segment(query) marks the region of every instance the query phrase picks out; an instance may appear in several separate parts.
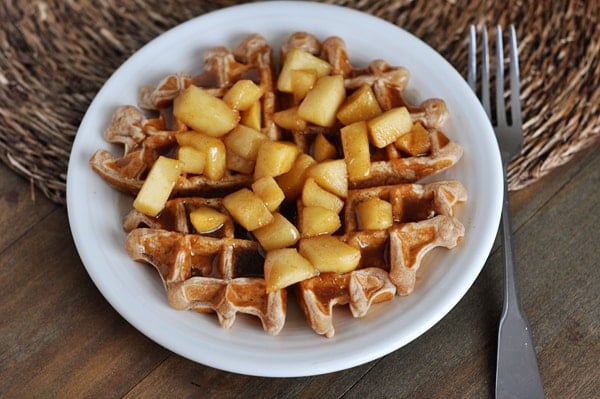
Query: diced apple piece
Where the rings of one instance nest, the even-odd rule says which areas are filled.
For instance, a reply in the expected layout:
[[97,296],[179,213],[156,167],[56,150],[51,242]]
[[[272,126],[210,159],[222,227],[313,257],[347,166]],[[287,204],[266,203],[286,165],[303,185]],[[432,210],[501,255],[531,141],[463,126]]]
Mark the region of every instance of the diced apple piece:
[[313,156],[317,162],[320,162],[329,159],[335,159],[337,156],[337,150],[336,146],[329,141],[321,132],[316,137],[313,144],[312,150]]
[[228,148],[226,150],[226,169],[248,175],[252,175],[254,170],[255,161],[245,159],[240,156]]
[[299,211],[299,229],[303,237],[311,237],[321,235],[334,234],[341,226],[339,214],[329,209],[318,206],[304,206]]
[[284,248],[275,250],[268,252],[265,258],[264,267],[264,271],[267,293],[274,292],[296,283],[315,276],[319,274],[318,270],[294,248]]
[[431,149],[431,141],[427,130],[419,121],[413,124],[412,129],[407,133],[399,137],[395,142],[396,147],[402,151],[413,156],[419,156],[428,153]]
[[191,224],[192,224],[197,232],[201,234],[211,233],[221,228],[228,219],[228,216],[219,211],[218,210],[208,206],[201,206],[191,211],[189,216]]
[[269,210],[269,211],[274,212],[279,206],[285,198],[285,194],[279,186],[273,177],[269,176],[265,176],[253,182],[252,187],[253,192],[260,198],[261,198]]
[[133,203],[133,207],[140,212],[153,217],[158,215],[164,207],[172,191],[174,186],[182,171],[182,163],[178,160],[163,156],[159,156],[153,165],[149,173]]
[[224,176],[227,167],[226,160],[226,149],[223,141],[219,138],[209,136],[202,133],[191,131],[176,134],[176,140],[180,146],[191,146],[205,154],[205,164],[203,174],[212,180],[219,180]]
[[363,230],[380,230],[390,228],[393,224],[393,212],[391,203],[382,199],[376,197],[372,197],[359,203],[356,207],[356,212],[359,228]]
[[254,175],[255,180],[267,176],[271,176],[273,177],[281,175],[289,171],[292,167],[296,158],[300,153],[300,149],[294,144],[290,142],[265,140],[261,145],[258,151],[256,161]]
[[365,121],[358,121],[342,128],[340,132],[343,151],[348,173],[348,177],[351,181],[363,179],[369,176],[371,163],[370,152],[370,146],[367,125]]
[[347,195],[348,189],[348,175],[345,161],[341,158],[336,160],[327,160],[311,166],[307,173],[307,177],[312,177],[322,188],[344,199]]
[[221,99],[196,86],[189,86],[174,99],[173,104],[173,116],[194,130],[214,137],[218,137],[222,136],[234,128],[239,122],[239,113],[231,108]]
[[298,115],[303,119],[320,126],[329,127],[334,126],[336,119],[336,114],[339,107],[345,100],[346,92],[344,84],[344,78],[340,75],[330,75],[320,77],[301,103],[298,109]]
[[263,142],[269,138],[266,135],[259,131],[243,125],[237,125],[230,133],[225,136],[223,140],[227,148],[234,152],[245,159],[255,161],[260,147]]
[[391,109],[376,117],[368,121],[368,125],[371,141],[377,148],[382,148],[396,141],[397,138],[407,133],[411,130],[413,123],[410,114],[406,107],[397,107]]
[[300,70],[290,70],[291,84],[291,90],[293,94],[295,103],[303,99],[306,95],[313,87],[318,77],[317,72],[313,70],[307,70],[304,69]]
[[348,96],[344,103],[340,107],[337,113],[337,118],[345,125],[349,125],[355,122],[369,120],[381,114],[382,110],[371,87],[367,84],[365,84]]
[[231,109],[244,111],[251,107],[262,95],[262,89],[251,80],[243,79],[238,81],[227,91],[223,97],[223,100]]
[[206,162],[206,158],[205,153],[191,146],[183,146],[178,148],[177,153],[177,159],[183,162],[182,170],[184,173],[199,174],[203,174],[204,169]]
[[302,197],[301,197],[303,205],[308,207],[313,206],[319,206],[333,211],[339,214],[344,206],[344,201],[334,194],[320,187],[312,177],[306,179],[302,192]]
[[299,253],[305,257],[313,266],[321,272],[329,272],[346,273],[354,270],[359,265],[361,257],[360,250],[345,243],[335,236],[324,235],[310,238],[304,238],[299,241]]
[[252,231],[269,224],[273,221],[273,216],[261,199],[249,189],[244,188],[223,197],[223,205],[232,216],[234,220],[247,230]]
[[255,101],[247,110],[241,111],[241,115],[240,124],[251,128],[260,131],[262,124],[262,107],[260,101]]
[[287,199],[294,199],[300,196],[303,186],[305,182],[308,168],[317,163],[309,154],[301,153],[297,158],[289,172],[275,178],[277,182],[283,191]]
[[270,251],[276,249],[290,247],[296,244],[300,236],[300,235],[295,225],[279,213],[273,213],[273,221],[269,224],[253,231],[253,234],[265,251]]
[[293,89],[292,76],[291,71],[296,70],[310,70],[315,72],[318,77],[329,75],[333,67],[326,61],[317,57],[306,51],[301,49],[292,49],[287,53],[280,73],[278,78],[277,89],[282,92],[292,93]]
[[304,130],[306,127],[306,121],[298,115],[298,106],[294,106],[274,113],[273,116],[273,120],[276,124],[282,128],[290,130]]

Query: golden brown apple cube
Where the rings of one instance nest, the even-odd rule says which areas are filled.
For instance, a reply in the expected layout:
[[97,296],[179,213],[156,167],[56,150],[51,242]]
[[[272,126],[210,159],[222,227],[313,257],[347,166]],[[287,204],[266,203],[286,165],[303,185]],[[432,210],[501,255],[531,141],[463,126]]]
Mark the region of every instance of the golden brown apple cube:
[[258,151],[256,161],[254,175],[255,180],[267,176],[271,176],[273,177],[281,175],[289,171],[292,167],[296,158],[300,153],[300,149],[294,144],[290,142],[265,140],[261,145]]
[[317,71],[313,70],[300,69],[298,70],[290,70],[291,85],[291,89],[295,102],[298,102],[303,99],[306,95],[313,87],[318,77]]
[[308,168],[317,163],[309,154],[301,153],[297,158],[289,172],[275,178],[277,182],[283,191],[287,199],[295,199],[300,196],[305,182]]
[[306,127],[306,121],[298,115],[298,106],[294,106],[274,113],[273,116],[273,121],[279,126],[284,129],[293,130],[304,130]]
[[393,225],[393,212],[391,203],[382,199],[376,197],[372,197],[361,202],[356,206],[356,214],[359,228],[363,230],[381,230],[389,228]]
[[249,108],[245,110],[240,112],[240,124],[251,128],[260,131],[262,126],[262,106],[260,101],[255,101]]
[[234,85],[227,91],[223,97],[223,100],[231,109],[244,111],[251,107],[254,103],[258,101],[262,95],[262,89],[251,80],[243,79],[234,83]]
[[269,176],[264,177],[254,181],[252,185],[252,189],[256,195],[261,198],[266,205],[269,211],[273,212],[278,209],[279,205],[282,203],[285,198],[285,194],[280,187],[273,177]]
[[319,186],[313,178],[307,178],[303,187],[301,200],[304,206],[320,206],[331,210],[339,214],[344,206],[344,202],[341,198]]
[[302,237],[311,237],[321,235],[334,234],[341,226],[339,214],[329,209],[319,206],[304,206],[299,211],[299,227]]
[[367,121],[381,114],[382,110],[370,85],[365,84],[348,96],[344,103],[340,107],[337,114],[337,118],[346,126],[358,121]]
[[273,221],[267,225],[257,229],[252,232],[255,237],[265,251],[267,251],[294,246],[298,240],[300,235],[295,225],[279,213],[273,213]]
[[247,230],[252,231],[271,223],[273,220],[273,216],[264,203],[257,195],[247,188],[244,188],[227,195],[223,199],[223,205],[231,215],[235,221]]
[[299,242],[299,253],[303,256],[317,269],[321,272],[329,272],[346,273],[355,270],[360,263],[361,255],[361,251],[345,243],[335,236],[324,235],[307,238],[302,238]]
[[352,181],[364,179],[369,176],[371,163],[370,146],[367,125],[365,121],[359,121],[346,126],[340,130],[341,142],[348,173],[348,178]]
[[207,206],[200,206],[189,213],[190,222],[198,233],[203,234],[211,233],[221,228],[228,219],[228,216],[214,208]]
[[292,49],[286,55],[277,83],[277,89],[282,92],[293,93],[293,84],[292,71],[297,70],[304,70],[313,71],[319,77],[329,75],[333,67],[326,61],[317,57],[306,51],[301,49]]
[[255,161],[250,160],[243,158],[234,152],[227,148],[226,151],[226,169],[248,175],[253,175],[254,169]]
[[177,158],[183,163],[182,170],[184,173],[197,174],[203,174],[204,169],[206,161],[205,153],[191,146],[183,146],[178,148],[177,153]]
[[274,292],[299,282],[318,275],[319,271],[305,258],[294,248],[284,248],[267,252],[264,265],[264,273],[267,293]]
[[417,156],[427,154],[431,149],[431,142],[429,133],[425,127],[419,122],[413,124],[412,129],[407,133],[399,137],[395,142],[396,147],[402,151],[412,156]]
[[336,146],[327,139],[323,133],[319,133],[315,138],[312,149],[313,156],[317,162],[320,162],[329,159],[335,159],[337,156],[337,150]]
[[238,125],[228,134],[224,137],[223,141],[228,149],[229,149],[243,158],[250,160],[255,161],[260,147],[264,141],[269,139],[266,135],[259,131],[244,125]]
[[407,133],[411,130],[413,123],[409,112],[406,107],[397,107],[389,110],[367,122],[369,130],[371,142],[378,148],[382,148],[396,141],[401,136]]
[[307,172],[307,177],[312,177],[322,188],[344,199],[347,195],[348,189],[348,175],[345,161],[341,158],[336,160],[328,160],[312,165]]
[[193,130],[215,137],[221,137],[235,127],[238,123],[240,118],[239,113],[231,108],[221,99],[196,86],[189,86],[174,99],[173,104],[173,114],[175,118],[182,122]]
[[176,134],[176,140],[180,146],[191,146],[205,154],[205,164],[203,174],[212,180],[219,180],[224,176],[227,167],[226,162],[226,149],[223,141],[219,138],[209,136],[202,133],[191,131]]
[[346,92],[344,84],[344,78],[340,75],[328,75],[319,78],[312,89],[307,94],[299,106],[298,111],[298,115],[303,119],[320,126],[329,127],[334,126],[336,119],[336,114],[340,105],[344,102],[346,96]]
[[158,215],[164,207],[171,193],[174,186],[182,171],[182,163],[178,160],[170,158],[164,156],[160,156],[153,165],[148,175],[136,197],[133,203],[133,207],[140,212],[153,217]]

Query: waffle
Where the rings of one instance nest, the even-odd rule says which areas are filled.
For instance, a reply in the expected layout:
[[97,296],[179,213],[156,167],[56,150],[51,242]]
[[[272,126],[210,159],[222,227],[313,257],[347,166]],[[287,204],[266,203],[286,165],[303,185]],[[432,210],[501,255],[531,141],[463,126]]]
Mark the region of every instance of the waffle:
[[[90,165],[94,171],[119,191],[134,195],[138,193],[150,168],[159,155],[173,153],[176,147],[175,134],[188,129],[172,117],[171,107],[173,100],[179,93],[192,84],[203,88],[220,98],[239,79],[251,79],[260,87],[263,93],[261,100],[261,125],[260,130],[272,140],[279,139],[279,129],[271,119],[275,108],[275,94],[273,86],[273,77],[275,72],[271,47],[260,35],[252,34],[245,37],[236,48],[216,47],[207,51],[204,58],[205,66],[199,75],[192,77],[185,73],[169,75],[154,88],[143,87],[139,96],[139,107],[130,106],[121,106],[115,110],[110,124],[104,132],[105,141],[123,146],[123,155],[117,156],[106,150],[97,150],[90,159]],[[174,196],[217,196],[251,184],[251,176],[244,174],[228,171],[222,179],[212,180],[202,175],[189,174],[180,177],[174,188]],[[143,111],[155,112],[159,117],[147,120]]]
[[[293,49],[302,49],[329,62],[333,67],[332,74],[343,75],[346,89],[349,94],[367,83],[372,89],[383,112],[399,106],[406,106],[414,122],[419,122],[427,132],[415,146],[426,148],[423,152],[416,155],[403,152],[391,144],[382,149],[371,147],[371,165],[368,178],[349,181],[350,188],[360,188],[414,182],[449,168],[459,161],[463,153],[462,147],[448,138],[442,131],[448,114],[444,100],[434,98],[428,99],[417,105],[409,103],[404,97],[403,93],[409,82],[409,73],[406,68],[392,66],[382,60],[374,60],[365,67],[354,67],[350,62],[345,44],[341,38],[333,36],[327,38],[321,43],[315,36],[305,32],[298,32],[291,35],[281,48],[282,58]],[[323,134],[340,149],[339,130],[341,126],[339,123],[332,127],[321,127],[309,123],[305,128],[288,132],[296,144],[305,152],[309,153],[317,135]],[[293,98],[284,96],[285,107],[296,105]]]
[[169,304],[176,309],[216,313],[221,326],[228,329],[232,327],[237,313],[249,314],[259,318],[265,331],[272,335],[277,335],[285,323],[287,290],[266,293],[262,269],[263,259],[256,241],[237,237],[233,221],[229,218],[218,231],[205,235],[195,233],[187,215],[199,206],[208,206],[226,214],[219,199],[180,198],[169,201],[165,209],[158,218],[150,218],[134,210],[125,217],[124,227],[128,232],[126,248],[132,259],[150,264],[159,272],[166,291]]
[[[414,290],[418,270],[426,254],[436,247],[454,248],[464,235],[464,226],[453,215],[453,208],[457,203],[466,201],[467,192],[458,181],[445,181],[426,184],[404,184],[349,191],[344,213],[344,231],[340,239],[361,251],[361,262],[356,270],[345,274],[325,273],[298,283],[297,297],[308,322],[316,333],[331,337],[335,334],[332,314],[334,306],[349,304],[353,317],[363,317],[367,312],[371,304],[391,299],[396,295],[407,296]],[[390,228],[379,230],[361,230],[356,215],[356,207],[360,202],[375,197],[391,202],[394,223]]]

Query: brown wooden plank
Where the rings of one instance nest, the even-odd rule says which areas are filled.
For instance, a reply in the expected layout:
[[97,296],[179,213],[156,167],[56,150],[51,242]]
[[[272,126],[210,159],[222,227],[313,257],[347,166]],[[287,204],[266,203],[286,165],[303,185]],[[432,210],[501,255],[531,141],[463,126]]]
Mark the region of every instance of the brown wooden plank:
[[168,352],[152,342],[134,329],[112,309],[92,283],[80,261],[70,237],[66,212],[58,208],[0,255],[0,290],[3,294],[0,303],[0,360],[0,397],[100,397],[121,396],[168,356]]
[[33,225],[43,218],[50,212],[57,207],[39,192],[34,192],[34,199],[32,199],[31,187],[28,182],[9,169],[6,165],[0,163],[0,226],[2,226],[2,232],[0,235],[0,253],[11,243],[26,232]]

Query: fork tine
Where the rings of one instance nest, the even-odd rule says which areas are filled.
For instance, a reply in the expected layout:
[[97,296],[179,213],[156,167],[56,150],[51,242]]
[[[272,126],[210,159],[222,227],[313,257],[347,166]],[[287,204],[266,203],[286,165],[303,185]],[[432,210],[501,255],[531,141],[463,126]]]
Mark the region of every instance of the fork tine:
[[496,25],[496,30],[496,116],[497,124],[501,126],[506,125],[506,113],[504,99],[504,52],[502,34],[502,29],[500,25]]
[[484,24],[482,31],[482,61],[481,84],[481,101],[486,112],[489,118],[491,118],[490,94],[489,81],[489,58],[488,39],[487,28]]
[[476,45],[476,30],[475,26],[471,23],[469,34],[468,60],[468,82],[472,90],[476,93],[477,66]]
[[515,27],[512,23],[510,26],[510,87],[511,95],[510,93],[511,115],[512,125],[520,127],[522,125],[520,95],[520,84],[518,52]]

